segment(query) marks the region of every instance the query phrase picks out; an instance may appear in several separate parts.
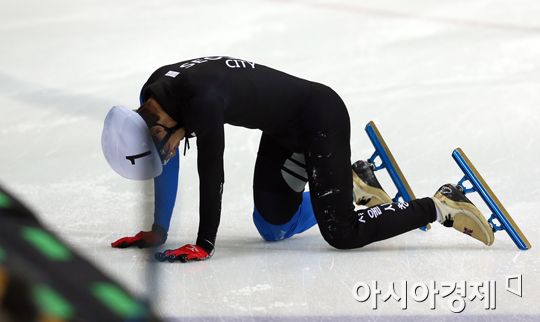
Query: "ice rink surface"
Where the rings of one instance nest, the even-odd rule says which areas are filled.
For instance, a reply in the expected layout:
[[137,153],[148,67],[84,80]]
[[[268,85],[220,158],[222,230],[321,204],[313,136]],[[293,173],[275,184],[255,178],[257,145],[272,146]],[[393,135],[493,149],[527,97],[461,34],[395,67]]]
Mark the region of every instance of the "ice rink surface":
[[[540,1],[464,0],[452,1],[404,0],[364,1],[341,0],[105,1],[49,1],[3,1],[0,5],[0,183],[34,209],[41,221],[89,260],[137,294],[150,293],[159,315],[170,321],[536,321],[540,319],[539,191],[540,171]],[[456,182],[463,176],[450,155],[455,148],[462,147],[533,245],[531,250],[520,252],[505,232],[498,232],[491,247],[435,223],[429,232],[415,231],[356,250],[340,251],[329,247],[316,228],[278,243],[263,242],[252,222],[252,173],[260,132],[227,126],[225,159],[226,175],[222,216],[215,254],[209,261],[184,264],[157,263],[145,252],[138,249],[117,250],[110,247],[112,241],[151,227],[152,185],[123,179],[111,170],[102,155],[100,141],[104,116],[114,104],[138,108],[139,89],[157,67],[186,59],[217,55],[235,56],[331,86],[346,102],[351,116],[353,160],[369,158],[374,150],[363,129],[371,119],[377,124],[417,197],[432,196],[442,183]],[[198,185],[195,143],[181,162],[179,193],[167,243],[160,249],[172,249],[195,241],[198,224]],[[467,283],[463,312],[453,314],[448,302],[458,291],[447,297],[435,296],[435,309],[431,309],[432,291],[424,302],[409,291],[418,282],[429,286],[432,280],[443,293],[442,283]],[[475,283],[496,282],[496,307],[485,310],[486,299],[472,298]],[[376,281],[381,292],[373,309],[374,289],[368,301],[358,302],[353,295],[353,287],[362,281],[370,286]],[[393,298],[383,301],[393,282],[397,296],[402,297],[402,281],[407,281],[407,308]],[[394,194],[390,180],[381,172],[383,187]],[[479,198],[470,197],[488,217]],[[515,276],[521,276],[521,297],[515,294],[520,286]],[[157,273],[152,279],[146,278],[148,270]]]

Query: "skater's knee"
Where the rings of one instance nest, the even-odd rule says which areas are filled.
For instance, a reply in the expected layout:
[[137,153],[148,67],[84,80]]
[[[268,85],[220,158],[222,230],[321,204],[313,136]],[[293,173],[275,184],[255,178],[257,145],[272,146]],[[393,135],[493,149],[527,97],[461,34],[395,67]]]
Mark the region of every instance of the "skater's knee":
[[260,213],[256,207],[254,208],[253,219],[256,227],[263,238],[267,241],[277,241],[292,237],[293,235],[301,233],[317,224],[317,222],[312,209],[308,193],[304,193],[307,194],[302,203],[296,212],[288,222],[280,225],[276,225],[268,222]]
[[263,218],[255,206],[253,214],[253,219],[254,223],[262,238],[267,241],[278,241],[284,239],[285,234],[280,232],[277,228],[278,226],[273,225],[269,223]]
[[344,250],[352,248],[346,243],[341,242],[343,241],[327,240],[326,240],[329,245],[337,249]]
[[347,234],[339,233],[327,233],[322,235],[326,242],[331,246],[337,249],[344,250],[351,249],[360,248],[366,245],[366,242],[357,238],[357,236]]

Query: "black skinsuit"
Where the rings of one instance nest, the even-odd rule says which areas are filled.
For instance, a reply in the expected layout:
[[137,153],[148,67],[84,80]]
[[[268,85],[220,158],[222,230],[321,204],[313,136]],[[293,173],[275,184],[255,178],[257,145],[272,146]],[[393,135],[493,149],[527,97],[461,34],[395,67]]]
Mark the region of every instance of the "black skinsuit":
[[170,117],[184,126],[188,134],[194,133],[197,139],[198,157],[198,170],[200,181],[200,222],[197,243],[210,253],[213,249],[220,219],[223,182],[224,123],[263,131],[255,170],[254,191],[255,205],[265,220],[276,225],[288,222],[302,201],[302,192],[294,192],[274,178],[273,173],[279,170],[283,159],[295,152],[304,155],[313,208],[321,233],[327,242],[336,248],[357,248],[372,242],[388,238],[412,229],[424,226],[436,218],[435,206],[428,197],[402,205],[395,204],[371,213],[355,211],[352,200],[352,183],[350,154],[350,121],[345,105],[338,95],[327,86],[301,79],[255,63],[229,57],[206,57],[164,66],[154,72],[143,87],[141,100],[146,101],[152,94]]

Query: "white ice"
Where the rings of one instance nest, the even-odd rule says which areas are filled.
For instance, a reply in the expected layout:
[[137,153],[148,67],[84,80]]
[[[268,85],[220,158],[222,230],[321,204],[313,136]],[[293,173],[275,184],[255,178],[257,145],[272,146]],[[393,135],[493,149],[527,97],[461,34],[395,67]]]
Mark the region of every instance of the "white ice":
[[[181,319],[238,321],[423,320],[533,321],[540,319],[539,236],[540,78],[540,2],[533,0],[447,0],[439,1],[417,0],[339,0],[105,1],[1,1],[0,7],[0,183],[29,205],[44,224],[100,268],[138,295],[148,291],[159,315],[173,321]],[[505,232],[498,232],[491,248],[436,223],[430,232],[415,231],[356,250],[340,251],[329,247],[316,228],[278,243],[263,242],[252,222],[252,173],[260,132],[227,126],[226,173],[222,218],[214,257],[209,261],[184,264],[156,263],[157,285],[149,291],[144,274],[154,260],[140,249],[117,250],[110,247],[112,241],[150,227],[152,199],[143,193],[152,187],[121,178],[109,168],[101,152],[100,139],[103,119],[111,106],[122,104],[136,109],[141,85],[158,66],[207,55],[231,55],[332,86],[343,98],[351,113],[353,160],[369,158],[374,151],[363,128],[371,119],[376,122],[417,197],[431,196],[442,183],[458,181],[463,176],[451,156],[453,149],[462,147],[533,245],[531,250],[520,252]],[[496,310],[484,310],[484,301],[467,299],[463,313],[451,313],[447,298],[436,297],[436,309],[430,309],[429,300],[417,303],[409,294],[407,310],[392,298],[372,310],[372,299],[358,303],[351,292],[355,283],[377,281],[383,296],[392,282],[399,296],[402,283],[484,282],[497,281]],[[182,158],[178,200],[165,249],[195,242],[198,222],[198,181],[196,173],[196,150],[195,146]],[[522,297],[505,290],[508,276],[522,275]],[[383,185],[393,193],[389,178],[382,177]]]

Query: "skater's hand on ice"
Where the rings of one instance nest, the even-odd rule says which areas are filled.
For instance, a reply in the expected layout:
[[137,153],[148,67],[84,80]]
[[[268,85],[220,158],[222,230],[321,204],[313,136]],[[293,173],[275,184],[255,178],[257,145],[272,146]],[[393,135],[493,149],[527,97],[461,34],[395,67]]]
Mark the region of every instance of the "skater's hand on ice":
[[164,243],[164,241],[158,234],[153,231],[142,231],[133,237],[125,237],[118,240],[112,243],[111,242],[111,246],[115,248],[126,248],[132,246],[137,246],[141,248],[151,247],[160,245]]
[[174,250],[167,250],[162,253],[156,253],[155,257],[158,261],[163,262],[166,260],[172,263],[177,260],[181,261],[183,263],[190,261],[200,261],[205,260],[213,256],[199,246],[190,244]]

